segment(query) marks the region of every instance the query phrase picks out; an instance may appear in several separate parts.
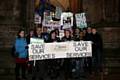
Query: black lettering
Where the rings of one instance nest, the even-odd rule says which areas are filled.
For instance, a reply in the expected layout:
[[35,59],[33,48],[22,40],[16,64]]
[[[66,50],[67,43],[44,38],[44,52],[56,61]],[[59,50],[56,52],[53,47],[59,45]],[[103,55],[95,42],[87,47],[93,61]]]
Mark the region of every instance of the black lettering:
[[72,57],[72,53],[66,53],[66,54],[68,58],[71,57]]
[[44,53],[44,49],[32,49],[32,53],[35,54],[39,54]]

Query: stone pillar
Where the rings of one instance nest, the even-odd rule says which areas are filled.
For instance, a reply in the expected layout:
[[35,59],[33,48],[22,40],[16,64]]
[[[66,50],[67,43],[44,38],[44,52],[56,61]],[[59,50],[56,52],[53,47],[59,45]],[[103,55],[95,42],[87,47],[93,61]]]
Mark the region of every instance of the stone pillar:
[[26,25],[27,23],[26,27],[27,31],[31,28],[34,28],[34,1],[36,0],[27,0],[27,6],[26,4],[27,8],[27,9],[26,13],[27,11],[26,16]]

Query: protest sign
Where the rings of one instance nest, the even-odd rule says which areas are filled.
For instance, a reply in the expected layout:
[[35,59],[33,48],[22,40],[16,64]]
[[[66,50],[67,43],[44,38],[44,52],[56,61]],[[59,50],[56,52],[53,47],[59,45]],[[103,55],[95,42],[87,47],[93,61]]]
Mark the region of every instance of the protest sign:
[[61,27],[60,22],[61,21],[55,21],[51,18],[53,18],[53,13],[52,12],[48,13],[49,12],[44,12],[44,16],[43,23],[42,21],[43,26],[53,28],[60,28]]
[[68,53],[66,53],[66,56],[67,58],[72,57],[91,57],[92,55],[92,47],[91,43],[92,45],[91,41],[80,41],[76,42],[70,42],[69,44],[69,48],[70,46]]
[[34,38],[30,38],[30,44],[37,44],[44,43],[44,40],[42,39]]
[[60,19],[61,18],[62,10],[60,7],[56,7],[55,16],[55,18]]
[[34,18],[35,22],[35,24],[41,24],[41,16],[39,14],[35,14]]
[[76,22],[77,27],[82,28],[88,27],[87,26],[87,25],[85,13],[77,13],[79,14],[75,14]]
[[59,42],[51,43],[47,43],[41,44],[43,43],[39,44],[30,44],[29,49],[29,60],[38,60],[49,59],[64,58],[69,58],[84,57],[92,57],[92,50],[91,41],[81,41],[77,42],[71,41],[73,42],[61,42],[57,43]]
[[73,13],[69,12],[63,12],[61,15],[61,26],[63,26],[63,29],[71,28],[73,25]]

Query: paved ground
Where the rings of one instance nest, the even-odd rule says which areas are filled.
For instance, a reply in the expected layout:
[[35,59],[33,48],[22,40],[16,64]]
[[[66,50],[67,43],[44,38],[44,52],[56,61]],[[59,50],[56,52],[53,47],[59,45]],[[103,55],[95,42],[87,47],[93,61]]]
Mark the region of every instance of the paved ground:
[[[94,74],[96,75],[88,75],[86,79],[68,79],[71,80],[120,80],[120,56],[119,51],[120,53],[119,49],[118,51],[116,50],[108,50],[110,49],[104,51],[104,53],[105,54],[104,57],[105,57],[104,60],[105,64],[104,71],[103,73],[99,73],[98,75]],[[1,58],[0,59],[0,80],[15,80],[14,73],[14,66],[15,68],[14,60],[11,56],[10,51],[10,49],[0,49]],[[60,78],[54,79],[57,80],[65,80],[63,76],[63,75],[62,71],[59,77]],[[47,76],[46,75],[45,80],[49,80],[51,79]],[[28,78],[32,77],[30,76],[32,75],[28,75]],[[29,78],[28,80],[30,80]]]

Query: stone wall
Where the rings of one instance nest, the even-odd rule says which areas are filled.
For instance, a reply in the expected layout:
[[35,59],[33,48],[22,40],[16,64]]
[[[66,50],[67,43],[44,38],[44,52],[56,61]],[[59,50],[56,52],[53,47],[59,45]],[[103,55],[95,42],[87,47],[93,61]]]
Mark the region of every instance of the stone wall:
[[96,23],[104,21],[111,22],[118,22],[119,20],[119,0],[83,0],[83,10],[86,12],[87,16],[88,22],[92,23]]
[[[25,0],[3,0],[2,2],[1,0],[0,7],[0,29],[1,27],[0,32],[0,48],[7,47],[11,47],[13,43],[18,30],[22,27],[23,27],[23,22],[26,22],[26,27],[24,27],[28,30],[30,28],[34,27],[34,21],[33,23],[34,14],[33,16],[34,8],[33,10],[34,6],[33,6],[34,4],[34,0],[27,0],[26,8],[27,10],[26,9],[26,14],[21,14],[23,13],[22,11],[22,7],[20,6],[24,5],[20,2]],[[120,48],[120,38],[119,36],[120,32],[120,28],[118,27],[113,27],[115,26],[111,27],[107,26],[105,27],[99,27],[98,29],[102,35],[104,43],[104,48]],[[103,8],[102,4],[103,4],[101,1],[103,0],[83,0],[83,9],[89,14],[88,18],[94,23],[95,22],[100,22],[100,21],[103,17]],[[117,20],[116,16],[114,19],[115,14],[118,18],[119,17],[117,13],[118,13],[117,9],[117,5],[112,5],[111,9],[112,7],[112,10],[111,11],[106,13],[106,15],[111,12],[114,11],[113,16],[111,13],[111,16],[107,16],[105,17],[109,22],[109,20],[113,20],[117,21]],[[116,6],[116,9],[114,10],[113,11],[113,6]],[[22,16],[25,15],[26,15],[26,18]],[[105,5],[107,6],[111,6],[111,5]],[[113,1],[114,0],[109,0],[111,1],[109,2]],[[105,4],[107,4],[107,3],[103,3]],[[115,1],[114,4],[116,3]],[[24,21],[22,20],[25,19]],[[108,0],[106,0],[108,1],[110,1]],[[115,0],[117,1],[119,0]],[[25,12],[25,9],[24,10]]]
[[118,27],[113,27],[115,26],[111,27],[108,26],[103,28],[98,28],[98,30],[102,36],[103,40],[104,48],[120,48],[120,28]]
[[19,0],[4,0],[0,2],[0,48],[9,47],[13,44],[15,38],[18,30],[22,27],[22,19],[21,15],[22,15],[21,5],[21,1]]
[[0,48],[9,47],[11,47],[14,41],[17,34],[17,30],[18,31],[20,27],[23,27],[19,24],[0,24],[0,29],[1,27],[0,32]]

